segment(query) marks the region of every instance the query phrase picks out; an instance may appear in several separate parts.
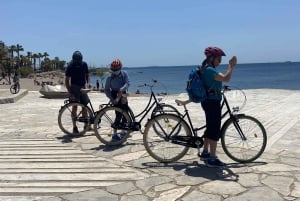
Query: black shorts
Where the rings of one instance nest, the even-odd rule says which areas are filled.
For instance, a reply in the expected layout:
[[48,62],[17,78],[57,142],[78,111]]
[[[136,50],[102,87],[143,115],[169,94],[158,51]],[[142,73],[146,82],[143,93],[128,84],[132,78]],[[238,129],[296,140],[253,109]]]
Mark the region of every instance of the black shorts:
[[200,104],[205,112],[206,120],[206,128],[205,135],[204,137],[212,140],[217,141],[220,139],[221,135],[221,130],[220,132],[221,126],[221,104],[220,106],[221,101],[219,100],[211,100],[209,99],[205,101]]
[[77,102],[79,102],[83,104],[83,105],[87,105],[89,102],[90,101],[88,95],[84,93],[83,94],[80,90],[85,87],[83,87],[76,85],[72,85],[71,88],[71,92],[74,96]]

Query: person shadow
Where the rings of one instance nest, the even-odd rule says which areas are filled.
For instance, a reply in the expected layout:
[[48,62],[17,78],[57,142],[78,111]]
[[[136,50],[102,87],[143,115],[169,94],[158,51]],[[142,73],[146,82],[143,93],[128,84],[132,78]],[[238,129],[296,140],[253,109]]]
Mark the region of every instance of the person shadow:
[[262,165],[266,165],[266,162],[262,162],[240,163],[230,163],[226,165],[227,166],[222,168],[216,167],[207,167],[204,163],[200,163],[197,161],[192,161],[191,163],[185,162],[166,163],[152,162],[146,162],[141,165],[145,166],[150,169],[153,168],[171,168],[176,171],[183,171],[186,176],[196,177],[200,177],[209,180],[235,181],[239,181],[239,175],[233,171],[235,168],[250,167]]

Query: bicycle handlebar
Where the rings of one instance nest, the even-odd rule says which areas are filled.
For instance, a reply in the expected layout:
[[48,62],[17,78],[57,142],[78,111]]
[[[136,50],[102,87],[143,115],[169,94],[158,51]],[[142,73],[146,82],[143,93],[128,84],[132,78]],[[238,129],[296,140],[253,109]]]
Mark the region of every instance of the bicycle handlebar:
[[153,79],[152,82],[152,84],[149,84],[145,83],[137,86],[139,87],[143,87],[147,86],[151,88],[158,82],[157,80]]

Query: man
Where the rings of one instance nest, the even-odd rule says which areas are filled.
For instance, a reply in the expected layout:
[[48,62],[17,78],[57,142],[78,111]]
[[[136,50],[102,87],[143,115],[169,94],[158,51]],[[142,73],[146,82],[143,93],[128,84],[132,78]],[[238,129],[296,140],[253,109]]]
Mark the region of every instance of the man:
[[[71,100],[74,101],[82,103],[83,105],[87,105],[90,101],[88,96],[86,93],[82,93],[81,90],[82,89],[86,88],[86,84],[89,89],[90,85],[90,80],[88,67],[87,63],[83,61],[83,57],[80,51],[75,51],[72,56],[72,59],[68,65],[68,66],[65,73],[65,85],[69,93],[70,97]],[[78,129],[76,125],[76,121],[73,121],[73,134],[77,134],[79,133]],[[77,107],[73,107],[72,110],[72,116],[76,116],[77,112]],[[82,110],[83,116],[87,116],[87,110]]]

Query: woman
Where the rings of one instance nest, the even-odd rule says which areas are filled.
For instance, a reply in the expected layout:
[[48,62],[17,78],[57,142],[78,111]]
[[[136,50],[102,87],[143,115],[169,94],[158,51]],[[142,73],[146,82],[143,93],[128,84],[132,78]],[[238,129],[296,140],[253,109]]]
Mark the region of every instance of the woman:
[[229,82],[234,68],[237,62],[237,59],[234,55],[229,61],[228,69],[225,74],[218,72],[216,68],[220,65],[222,58],[225,54],[223,50],[217,47],[207,47],[205,50],[206,59],[203,62],[201,68],[204,68],[203,77],[204,82],[206,87],[208,91],[208,98],[201,103],[202,107],[205,112],[206,120],[206,125],[207,125],[204,137],[204,149],[200,156],[201,160],[204,160],[208,167],[224,167],[225,165],[216,155],[217,142],[220,138],[221,132],[221,103],[222,97],[221,93],[222,87],[222,82]]

